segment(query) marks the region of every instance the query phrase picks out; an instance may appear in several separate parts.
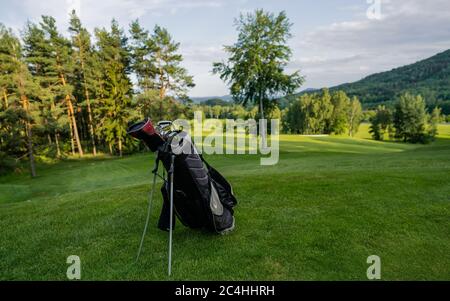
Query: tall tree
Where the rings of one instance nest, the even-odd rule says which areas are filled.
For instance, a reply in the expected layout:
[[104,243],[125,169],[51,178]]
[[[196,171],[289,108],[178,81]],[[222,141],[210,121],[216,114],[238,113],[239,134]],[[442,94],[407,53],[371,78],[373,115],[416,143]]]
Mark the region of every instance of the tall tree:
[[76,120],[72,90],[73,92],[73,86],[67,81],[73,75],[74,67],[74,63],[72,60],[72,50],[70,41],[61,35],[58,31],[56,25],[56,21],[53,17],[47,16],[42,16],[41,26],[45,33],[48,45],[51,47],[51,52],[54,56],[56,70],[55,70],[59,80],[59,93],[63,94],[66,103],[72,129],[78,152],[81,157],[84,154]]
[[442,120],[442,112],[441,108],[435,107],[429,117],[429,127],[428,131],[430,138],[434,139],[434,137],[438,135],[438,125]]
[[404,141],[404,142],[421,143],[426,142],[427,136],[426,134],[427,118],[425,100],[420,95],[416,96],[407,93],[401,96],[396,105],[393,119],[395,130],[395,137]]
[[284,119],[285,126],[291,133],[306,134],[322,134],[327,132],[327,126],[330,122],[333,111],[333,106],[331,102],[331,97],[328,89],[324,89],[322,93],[306,94],[303,95],[296,101],[289,108]]
[[350,102],[349,108],[348,111],[348,118],[347,116],[348,124],[349,134],[352,138],[358,131],[362,120],[363,115],[362,111],[362,107],[360,102],[356,96],[354,96]]
[[374,140],[384,140],[386,133],[392,134],[392,128],[393,118],[391,110],[390,110],[384,106],[378,106],[375,115],[370,119],[371,123],[369,130]]
[[155,46],[148,31],[142,28],[138,20],[134,20],[130,26],[130,30],[131,40],[130,38],[132,68],[136,76],[138,86],[144,93],[155,88],[155,80],[157,69],[156,69],[154,52]]
[[270,100],[276,97],[291,93],[300,87],[303,82],[303,78],[298,71],[291,74],[285,74],[285,68],[289,61],[292,54],[287,42],[291,35],[290,30],[292,25],[289,21],[284,11],[276,15],[257,9],[255,13],[243,14],[236,21],[236,28],[239,33],[238,39],[235,44],[223,48],[230,55],[227,62],[217,62],[213,64],[213,72],[230,85],[230,91],[235,100],[243,104],[250,102],[259,103],[260,117],[264,119],[264,107],[271,105]]
[[350,104],[350,100],[344,91],[338,91],[332,94],[331,101],[333,105],[333,110],[330,127],[329,131],[339,135],[345,133],[348,123],[348,112]]
[[180,44],[174,41],[169,33],[166,29],[156,25],[151,36],[152,42],[152,48],[156,69],[155,88],[159,90],[161,99],[165,98],[168,92],[181,98],[186,98],[186,93],[189,88],[193,88],[195,85],[192,76],[188,75],[187,70],[180,65],[183,60],[182,55],[178,53]]
[[30,165],[30,172],[32,177],[36,177],[36,172],[34,156],[32,128],[32,120],[30,108],[30,99],[29,101],[30,92],[35,90],[33,81],[23,60],[22,48],[19,40],[11,31],[0,24],[0,66],[2,66],[0,73],[0,85],[3,91],[4,105],[4,111],[0,117],[2,125],[0,130],[6,131],[0,135],[0,139],[1,145],[5,144],[4,138],[8,139],[6,151],[14,152],[21,144],[21,131],[17,124],[23,124],[24,128],[26,149]]
[[102,63],[104,79],[103,78],[104,88],[102,92],[104,94],[97,109],[100,119],[100,123],[99,127],[110,147],[110,151],[112,151],[112,146],[116,141],[119,151],[119,155],[122,156],[123,148],[123,143],[126,137],[127,122],[132,114],[131,109],[131,97],[132,87],[131,82],[128,76],[130,72],[130,53],[127,44],[127,39],[123,32],[119,27],[117,21],[113,20],[111,24],[111,28],[109,32],[105,29],[96,29],[97,46],[99,53],[99,57]]
[[75,71],[81,80],[81,84],[83,91],[87,109],[89,134],[91,142],[93,155],[96,156],[97,152],[95,138],[95,133],[93,116],[91,106],[91,99],[89,89],[89,83],[93,80],[89,77],[93,74],[92,69],[92,49],[91,42],[89,33],[82,25],[80,20],[76,14],[75,10],[73,10],[70,17],[70,25],[69,30],[72,36],[72,43],[74,51],[73,56],[74,54],[75,67],[76,65]]

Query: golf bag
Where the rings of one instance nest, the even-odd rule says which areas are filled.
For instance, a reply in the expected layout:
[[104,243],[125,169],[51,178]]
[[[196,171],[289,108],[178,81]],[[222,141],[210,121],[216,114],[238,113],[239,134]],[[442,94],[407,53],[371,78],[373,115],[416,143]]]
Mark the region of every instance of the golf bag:
[[[223,176],[206,162],[198,152],[190,137],[183,131],[165,130],[172,124],[168,122],[160,122],[157,127],[153,127],[150,119],[129,127],[128,133],[138,139],[143,140],[150,150],[156,153],[156,160],[154,172],[156,176],[158,170],[159,162],[161,162],[168,174],[168,180],[164,179],[161,191],[164,200],[157,228],[167,231],[175,226],[175,215],[185,226],[196,229],[202,228],[221,234],[232,231],[234,227],[233,209],[237,203],[231,186]],[[171,195],[173,200],[173,209],[171,217],[170,203]]]

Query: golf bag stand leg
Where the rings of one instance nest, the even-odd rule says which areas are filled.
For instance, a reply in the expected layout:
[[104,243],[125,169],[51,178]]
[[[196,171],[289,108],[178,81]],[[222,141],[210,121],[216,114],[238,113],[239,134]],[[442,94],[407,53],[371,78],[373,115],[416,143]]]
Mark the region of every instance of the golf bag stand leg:
[[151,191],[150,191],[148,207],[146,220],[138,251],[136,261],[138,261],[142,248],[144,240],[147,230],[150,218],[152,206],[153,197],[156,186],[156,182],[158,169],[159,165],[159,154],[157,150],[156,154],[156,158],[154,168],[152,171],[153,175],[154,174]]
[[168,276],[171,276],[172,258],[172,243],[173,223],[173,206],[174,208],[173,201],[173,196],[174,176],[174,165],[175,155],[172,154],[171,159],[171,164],[169,174],[170,172],[170,217],[169,244],[168,265]]

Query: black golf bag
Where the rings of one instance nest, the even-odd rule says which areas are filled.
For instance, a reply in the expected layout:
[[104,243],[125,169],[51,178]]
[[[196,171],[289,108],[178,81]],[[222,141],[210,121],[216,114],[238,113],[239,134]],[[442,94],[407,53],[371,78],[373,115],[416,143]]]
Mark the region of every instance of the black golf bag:
[[217,233],[225,233],[234,230],[233,208],[237,205],[237,200],[233,194],[232,187],[220,173],[208,164],[198,152],[190,137],[183,131],[164,130],[163,127],[168,123],[161,122],[154,128],[150,120],[146,120],[130,127],[127,132],[134,137],[144,141],[151,151],[156,152],[155,176],[160,161],[169,175],[161,188],[164,202],[157,227],[168,232],[170,225],[172,219],[172,230],[175,224],[175,218],[170,216],[170,208],[171,180],[173,177],[173,212],[184,225],[191,228],[204,228]]

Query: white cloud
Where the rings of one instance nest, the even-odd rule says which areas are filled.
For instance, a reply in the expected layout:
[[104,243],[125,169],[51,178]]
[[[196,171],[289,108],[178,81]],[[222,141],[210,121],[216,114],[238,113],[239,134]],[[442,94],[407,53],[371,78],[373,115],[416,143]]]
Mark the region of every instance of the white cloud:
[[[31,21],[38,22],[41,15],[50,15],[56,18],[59,28],[66,28],[71,10],[75,9],[86,27],[91,30],[97,27],[102,27],[109,23],[112,18],[116,18],[121,24],[128,24],[133,20],[147,15],[152,16],[156,16],[173,15],[185,10],[204,8],[219,8],[227,3],[225,0],[110,0],[106,1],[90,0],[47,0],[43,1],[29,0],[24,0],[14,3],[14,11],[11,10],[9,20],[4,21],[7,25],[16,29],[23,27],[23,18],[24,14]],[[2,9],[6,6],[2,4]]]
[[446,0],[425,1],[415,0],[395,0],[391,1],[383,0],[381,9],[383,16],[382,20],[370,20],[361,12],[354,11],[358,17],[354,20],[330,24],[329,26],[321,27],[307,34],[293,43],[297,57],[290,66],[292,69],[300,67],[307,78],[306,86],[311,87],[332,86],[343,82],[354,81],[372,73],[387,70],[423,59],[450,48],[450,1]]
[[[295,37],[291,42],[294,54],[289,70],[301,69],[307,80],[304,87],[314,87],[331,86],[345,82],[355,81],[367,75],[414,62],[450,48],[450,0],[382,0],[381,12],[383,17],[381,20],[369,20],[366,15],[366,11],[369,6],[365,0],[357,0],[352,4],[344,5],[338,10],[352,15],[346,21],[332,23],[329,17],[321,21],[326,24],[306,33],[294,32]],[[21,0],[2,4],[2,22],[16,29],[23,28],[25,17],[37,23],[42,14],[55,16],[59,27],[63,32],[67,27],[68,13],[73,7],[77,10],[84,25],[91,31],[96,27],[108,26],[114,16],[124,28],[134,19],[139,18],[148,22],[147,26],[164,20],[161,16],[170,16],[176,14],[180,19],[180,24],[189,24],[189,20],[183,20],[185,12],[191,10],[206,15],[212,10],[219,11],[233,5],[236,9],[230,19],[237,14],[258,5],[245,0],[110,0],[106,1],[92,0]],[[212,62],[227,58],[221,46],[231,44],[235,41],[236,36],[197,36],[196,28],[192,28],[192,33],[173,36],[176,40],[182,42],[180,50],[185,59],[183,64],[195,78],[197,87],[192,91],[192,95],[225,94],[227,89],[217,76],[211,75]],[[300,17],[291,18],[292,23],[303,25],[304,20]],[[212,22],[210,26],[223,26]]]

